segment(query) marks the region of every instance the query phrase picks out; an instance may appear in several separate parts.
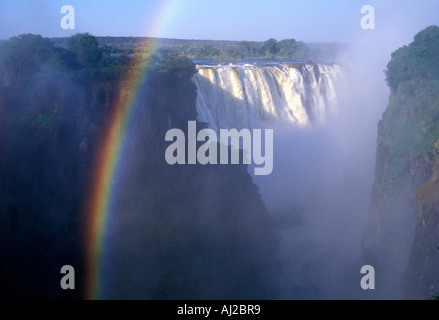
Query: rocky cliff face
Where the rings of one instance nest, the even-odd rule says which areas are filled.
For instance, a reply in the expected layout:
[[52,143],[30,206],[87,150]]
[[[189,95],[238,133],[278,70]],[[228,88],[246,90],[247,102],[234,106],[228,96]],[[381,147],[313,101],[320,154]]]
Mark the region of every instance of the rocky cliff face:
[[403,295],[407,298],[415,298],[428,299],[437,296],[439,292],[439,207],[439,140],[437,140],[434,147],[433,156],[431,160],[433,164],[433,171],[428,181],[419,188],[416,193],[416,198],[418,206],[418,212],[416,222],[415,236],[408,265],[407,271],[403,279]]
[[389,104],[378,127],[376,173],[371,202],[369,220],[364,233],[362,246],[364,263],[373,265],[376,270],[376,298],[427,298],[431,290],[436,288],[438,271],[435,253],[438,236],[437,178],[437,140],[439,136],[439,77],[437,73],[439,65],[437,50],[439,46],[439,27],[431,26],[416,35],[413,43],[394,52],[386,70],[387,81],[391,89]]
[[[398,158],[402,166],[396,177],[387,177],[395,170],[394,165],[395,158],[390,155],[389,146],[390,141],[385,140],[380,128],[379,133],[377,152],[376,177],[372,193],[369,221],[365,230],[362,243],[364,263],[376,267],[377,280],[376,298],[396,299],[401,298],[401,277],[405,271],[409,258],[415,232],[414,228],[417,212],[416,191],[432,171],[422,158],[410,159],[410,156]],[[381,128],[387,124],[384,119],[380,124]]]

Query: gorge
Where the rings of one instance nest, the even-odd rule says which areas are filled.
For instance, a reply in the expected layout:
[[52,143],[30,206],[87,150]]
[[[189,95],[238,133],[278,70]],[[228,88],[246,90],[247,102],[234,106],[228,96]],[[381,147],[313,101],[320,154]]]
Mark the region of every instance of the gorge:
[[[25,34],[0,43],[0,267],[0,297],[74,299],[87,297],[87,269],[91,263],[86,254],[92,247],[88,238],[90,209],[102,208],[106,215],[101,226],[100,249],[95,252],[99,266],[99,276],[93,284],[99,289],[97,299],[397,299],[402,298],[427,299],[437,296],[438,236],[437,208],[439,137],[438,27],[432,26],[416,35],[414,42],[393,52],[385,74],[366,56],[357,63],[325,63],[316,61],[258,60],[228,63],[196,62],[171,51],[160,51],[145,61],[143,56],[114,55],[89,34],[74,35],[63,48],[40,36]],[[271,133],[252,142],[254,161],[237,161],[216,167],[214,150],[202,144],[208,136],[220,136],[223,129],[236,141],[248,139],[250,132]],[[192,166],[168,165],[166,133],[170,131],[189,138],[175,162],[183,164],[190,154]],[[111,170],[102,165],[102,159],[114,160],[114,174],[104,187],[105,204],[87,201],[100,185],[96,177]],[[75,292],[59,291],[59,265],[74,265],[78,281]],[[111,123],[121,114],[126,131],[107,147],[118,152],[105,153],[107,136],[112,137]],[[361,290],[362,266],[375,267],[376,290]],[[254,174],[262,163],[270,174]],[[197,145],[205,154],[197,164]],[[130,113],[123,106],[119,101],[129,101]]]

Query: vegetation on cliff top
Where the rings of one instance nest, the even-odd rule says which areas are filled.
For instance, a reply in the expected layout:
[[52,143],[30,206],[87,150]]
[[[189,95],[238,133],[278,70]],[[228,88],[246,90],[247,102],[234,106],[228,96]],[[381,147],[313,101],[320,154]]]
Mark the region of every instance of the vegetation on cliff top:
[[[235,62],[244,59],[277,59],[300,60],[316,59],[319,60],[334,60],[337,55],[347,45],[338,43],[306,43],[292,39],[277,40],[272,38],[265,41],[231,41],[209,40],[190,40],[136,37],[97,37],[99,44],[114,56],[129,55],[144,53],[148,47],[146,44],[150,43],[162,50],[171,50],[181,55],[191,59],[211,59],[221,62]],[[52,41],[58,46],[66,48],[69,38],[53,38]]]
[[400,189],[406,182],[407,177],[416,160],[431,157],[434,143],[439,138],[439,55],[439,27],[431,26],[415,35],[414,42],[397,50],[392,54],[392,58],[387,67],[386,76],[388,84],[391,89],[391,96],[389,104],[379,124],[379,153],[385,157],[384,170],[381,183],[387,193],[392,193]]
[[437,54],[439,51],[439,26],[431,26],[419,32],[414,38],[414,41],[407,46],[404,46],[391,54],[391,60],[387,66],[386,75],[388,83],[393,92],[396,92],[399,85],[404,82],[411,81],[415,79],[422,79],[432,81],[439,79],[439,55]]

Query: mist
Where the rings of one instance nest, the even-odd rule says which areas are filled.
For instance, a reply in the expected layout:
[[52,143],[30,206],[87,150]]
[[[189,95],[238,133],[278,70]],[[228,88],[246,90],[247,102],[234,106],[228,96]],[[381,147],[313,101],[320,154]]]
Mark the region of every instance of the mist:
[[[340,86],[335,110],[324,124],[301,129],[275,129],[274,148],[274,172],[268,177],[254,177],[282,239],[279,257],[282,262],[282,299],[361,299],[394,298],[400,295],[396,287],[390,289],[390,294],[382,294],[382,287],[388,285],[377,283],[377,290],[361,290],[360,281],[363,276],[359,271],[368,261],[363,261],[361,243],[368,217],[373,183],[375,176],[377,125],[388,103],[390,91],[386,84],[384,71],[393,51],[399,47],[408,36],[400,29],[395,29],[390,20],[383,32],[365,31],[350,40],[350,49],[339,56],[336,61],[342,64],[345,78]],[[399,275],[390,273],[379,278],[399,281]]]
[[[214,18],[221,22],[212,23],[212,14],[200,14],[202,7],[190,6],[163,35],[169,38],[192,38],[260,40],[271,37],[295,38],[303,42],[347,42],[347,48],[332,61],[321,61],[340,65],[344,76],[338,80],[337,100],[323,122],[303,125],[264,125],[274,129],[273,170],[270,175],[256,176],[252,166],[194,166],[172,167],[165,164],[165,132],[171,128],[187,128],[187,121],[197,119],[197,90],[192,77],[197,71],[188,57],[158,55],[150,77],[142,83],[121,157],[117,181],[109,207],[111,211],[102,256],[102,299],[354,299],[401,298],[400,278],[409,258],[404,256],[395,262],[401,268],[378,269],[376,290],[363,290],[360,285],[362,265],[374,263],[365,259],[362,242],[369,217],[375,173],[378,123],[389,101],[390,91],[386,83],[384,71],[393,51],[412,41],[414,35],[437,19],[430,1],[391,1],[372,3],[376,11],[376,30],[360,29],[360,5],[348,5],[358,16],[343,17],[339,26],[333,23],[338,8],[325,4],[321,10],[335,10],[318,23],[311,8],[321,7],[317,3],[301,8],[307,15],[300,27],[284,26],[286,20],[277,17],[284,4],[280,2],[270,6],[271,17],[247,15],[251,22],[245,21],[241,10],[236,10],[224,20],[231,22],[221,33],[217,30],[230,8],[226,5]],[[0,107],[2,111],[0,131],[0,217],[4,249],[0,259],[1,281],[0,296],[11,298],[83,298],[83,292],[65,293],[59,287],[59,266],[67,264],[76,265],[79,282],[83,280],[87,262],[83,255],[86,214],[83,210],[92,182],[94,159],[104,139],[106,121],[124,84],[122,75],[137,68],[135,60],[119,47],[112,53],[89,34],[81,34],[84,46],[62,48],[32,35],[21,36],[0,46]],[[2,5],[11,9],[1,23],[1,40],[16,34],[30,32],[64,37],[73,33],[59,28],[59,7],[29,1],[29,5],[15,10],[22,15],[12,21],[14,5]],[[235,93],[243,88],[230,83],[229,89],[215,88],[216,109],[232,113],[233,108],[241,109],[235,115],[244,127],[253,125],[242,113],[247,96]],[[112,21],[103,21],[97,7],[85,16],[78,10],[78,29],[95,25],[104,34]],[[404,237],[413,226],[402,223],[395,228]],[[132,35],[142,28],[134,23],[126,33]],[[198,85],[211,86],[213,81],[203,79]],[[281,12],[288,18],[301,10]],[[259,82],[252,92],[267,89]],[[124,19],[133,20],[133,14],[124,13]],[[111,24],[119,29],[126,20]],[[251,107],[257,108],[262,102],[254,100]],[[38,282],[32,289],[27,286],[38,278]],[[354,21],[357,27],[345,30]],[[197,44],[188,40],[187,47]],[[226,116],[223,124],[232,122]],[[13,42],[25,45],[13,47]],[[252,26],[261,27],[256,33]]]

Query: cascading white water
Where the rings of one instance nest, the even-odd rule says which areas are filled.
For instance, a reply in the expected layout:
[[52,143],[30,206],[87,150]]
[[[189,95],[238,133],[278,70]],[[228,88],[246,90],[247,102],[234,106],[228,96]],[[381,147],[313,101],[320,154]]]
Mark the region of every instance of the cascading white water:
[[343,77],[341,67],[335,64],[299,63],[279,63],[275,64],[235,64],[214,66],[210,65],[197,65],[198,70],[193,79],[198,91],[197,102],[198,120],[209,124],[212,129],[217,130],[221,128],[253,128],[257,125],[278,124],[283,124],[299,126],[322,123],[326,120],[328,114],[335,111],[338,83]]
[[[263,200],[272,216],[278,232],[280,241],[278,256],[280,263],[279,273],[282,283],[279,294],[280,299],[308,299],[338,296],[332,288],[337,281],[347,288],[342,268],[350,269],[352,264],[357,263],[356,245],[359,241],[344,241],[354,238],[349,231],[341,229],[342,221],[349,221],[351,212],[357,209],[359,188],[355,184],[355,174],[338,174],[349,167],[339,153],[344,145],[332,125],[317,126],[326,123],[331,124],[330,115],[338,111],[344,116],[345,96],[340,94],[345,81],[342,68],[335,64],[301,63],[211,65],[197,65],[198,73],[192,78],[198,90],[197,101],[198,120],[208,123],[213,130],[232,128],[243,129],[284,127],[288,130],[274,130],[273,169],[270,175],[261,177],[254,175],[253,180],[258,186]],[[350,257],[342,263],[327,255],[340,250]],[[312,130],[294,130],[306,126],[320,127]],[[333,276],[325,278],[329,269]],[[353,188],[345,189],[347,182]]]

